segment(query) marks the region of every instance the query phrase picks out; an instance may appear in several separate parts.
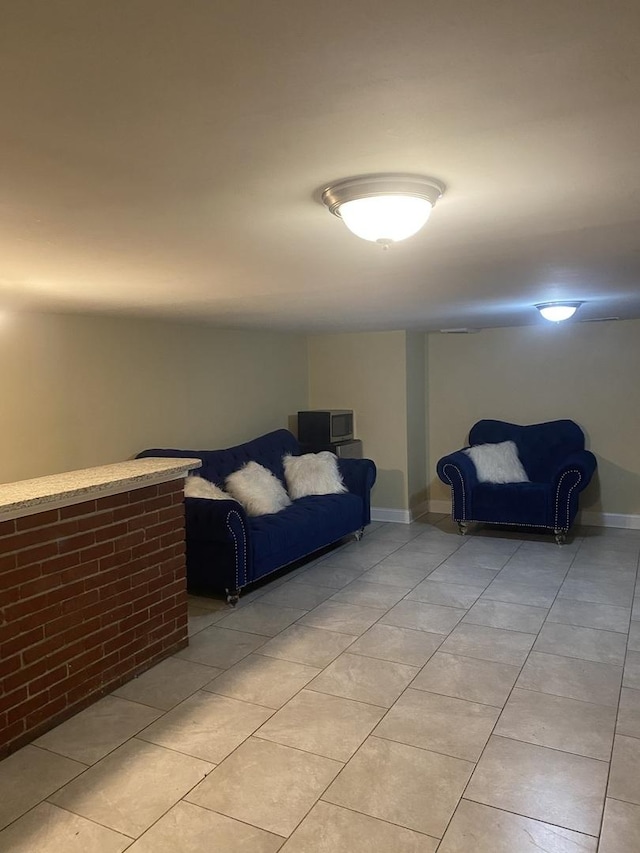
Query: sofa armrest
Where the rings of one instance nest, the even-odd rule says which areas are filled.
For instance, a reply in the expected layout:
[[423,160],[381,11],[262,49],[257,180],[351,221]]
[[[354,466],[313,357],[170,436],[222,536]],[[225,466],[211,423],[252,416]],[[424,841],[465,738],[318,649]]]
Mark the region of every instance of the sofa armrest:
[[473,462],[467,454],[459,450],[440,459],[437,465],[437,472],[440,479],[452,488],[452,512],[454,520],[463,521],[471,518],[471,492],[478,482],[476,469]]
[[348,491],[361,497],[363,501],[363,527],[370,523],[370,496],[371,490],[376,480],[376,467],[373,461],[368,459],[360,459],[338,458],[338,467]]
[[[216,543],[223,547],[219,549],[221,564],[211,567],[211,571],[228,578],[235,578],[235,590],[247,584],[251,569],[251,556],[248,533],[248,520],[244,508],[235,500],[212,500],[200,498],[185,498],[185,512],[186,534],[188,542],[201,542]],[[232,555],[224,558],[223,554]]]

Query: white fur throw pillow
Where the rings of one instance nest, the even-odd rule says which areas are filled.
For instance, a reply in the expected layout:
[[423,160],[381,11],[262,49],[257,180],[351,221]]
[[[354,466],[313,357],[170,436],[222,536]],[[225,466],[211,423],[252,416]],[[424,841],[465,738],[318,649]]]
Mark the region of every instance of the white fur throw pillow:
[[285,479],[290,497],[294,500],[305,496],[343,493],[347,491],[338,468],[337,457],[329,451],[323,451],[316,454],[307,454],[300,456],[287,455],[283,457]]
[[275,513],[292,504],[280,480],[270,471],[254,461],[250,461],[237,471],[228,476],[225,481],[226,488],[233,498],[240,502],[249,516],[256,516]]
[[520,461],[516,445],[513,441],[504,441],[506,442],[484,444],[473,446],[463,451],[471,458],[475,466],[479,482],[499,484],[529,482],[529,479]]
[[218,487],[213,483],[197,475],[191,475],[186,478],[185,482],[184,491],[185,497],[198,498],[202,498],[214,500],[233,500],[232,496]]

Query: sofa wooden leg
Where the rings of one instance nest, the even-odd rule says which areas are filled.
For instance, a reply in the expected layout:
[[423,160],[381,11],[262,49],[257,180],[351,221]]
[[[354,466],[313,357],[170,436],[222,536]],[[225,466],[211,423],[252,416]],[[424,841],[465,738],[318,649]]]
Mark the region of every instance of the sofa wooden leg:
[[462,521],[458,521],[457,523],[458,525],[458,529],[461,536],[465,536],[467,534],[468,530],[468,525],[466,522]]
[[559,529],[554,529],[555,540],[557,545],[561,546],[565,543],[566,539],[566,531]]
[[354,537],[356,541],[360,541],[363,537],[364,533],[364,527],[363,527],[358,530],[354,532]]
[[228,588],[225,590],[226,594],[227,603],[234,607],[237,605],[239,598],[240,594],[240,590],[237,589],[233,590],[229,590]]

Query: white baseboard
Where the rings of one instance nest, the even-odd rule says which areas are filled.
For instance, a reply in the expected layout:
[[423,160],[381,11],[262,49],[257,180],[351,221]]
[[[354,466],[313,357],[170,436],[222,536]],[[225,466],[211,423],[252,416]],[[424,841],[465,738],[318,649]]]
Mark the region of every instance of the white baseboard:
[[379,522],[390,522],[408,524],[412,521],[409,509],[399,509],[380,507],[371,507],[371,520]]
[[[577,522],[589,526],[606,527],[628,529],[640,529],[640,515],[581,511],[578,515]],[[434,513],[438,513],[451,514],[451,502],[448,500],[430,500],[428,503],[428,511]]]
[[579,513],[578,519],[581,524],[589,526],[610,527],[628,529],[640,529],[640,515],[583,511]]

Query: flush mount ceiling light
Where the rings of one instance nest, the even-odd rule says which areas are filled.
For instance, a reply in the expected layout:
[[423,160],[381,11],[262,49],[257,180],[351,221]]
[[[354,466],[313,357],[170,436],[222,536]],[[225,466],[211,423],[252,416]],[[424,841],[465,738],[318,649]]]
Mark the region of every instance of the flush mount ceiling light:
[[429,218],[432,208],[445,191],[445,185],[438,180],[418,175],[389,173],[383,174],[365,175],[346,179],[325,187],[322,192],[322,201],[334,215],[340,217],[352,232],[363,239],[387,246],[412,236],[422,228]]
[[578,300],[573,302],[556,302],[540,304],[535,306],[544,318],[553,322],[560,322],[569,319],[574,315],[576,311],[583,303]]

